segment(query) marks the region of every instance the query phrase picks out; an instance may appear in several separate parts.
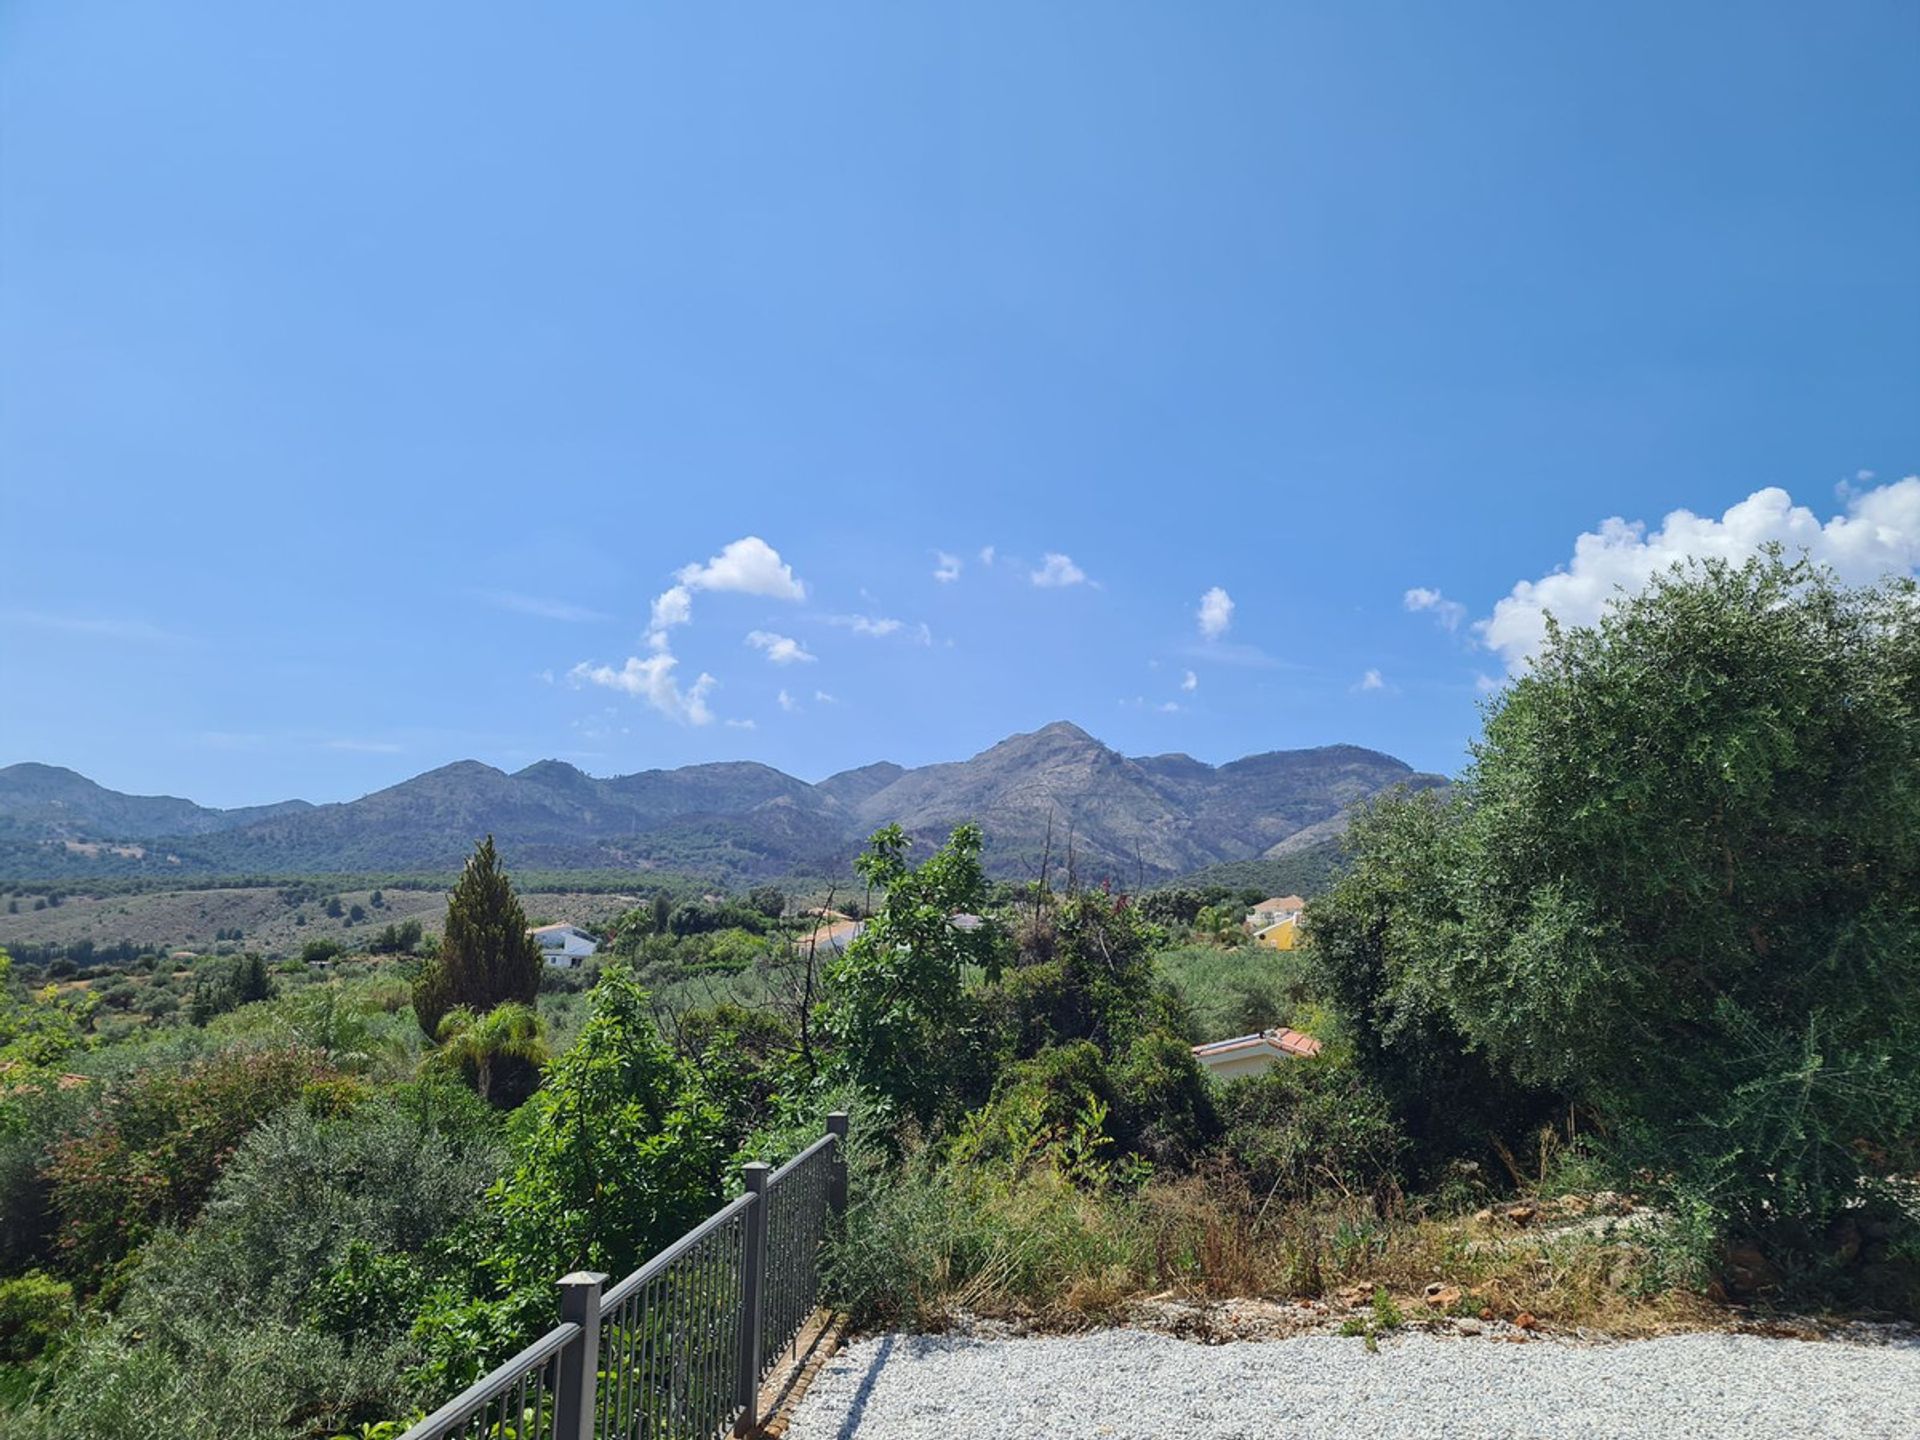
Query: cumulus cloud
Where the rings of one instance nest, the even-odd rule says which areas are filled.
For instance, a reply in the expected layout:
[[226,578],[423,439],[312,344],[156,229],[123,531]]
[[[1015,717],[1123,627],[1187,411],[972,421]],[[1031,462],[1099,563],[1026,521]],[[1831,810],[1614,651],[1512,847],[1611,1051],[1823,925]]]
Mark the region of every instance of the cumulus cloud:
[[1197,615],[1200,633],[1206,640],[1217,640],[1227,633],[1231,625],[1235,603],[1224,588],[1215,585],[1202,595]]
[[789,692],[783,688],[778,692],[777,699],[780,708],[785,712],[792,713],[798,709],[798,704]]
[[815,702],[831,705],[839,703],[836,697],[823,690],[815,690],[814,695]]
[[714,717],[706,698],[716,682],[712,676],[703,672],[692,684],[683,688],[674,675],[678,662],[666,649],[658,649],[647,658],[629,657],[621,669],[582,662],[569,671],[569,679],[576,685],[591,684],[620,691],[643,700],[659,712],[682,723],[699,726],[711,723]]
[[666,631],[673,627],[690,623],[692,616],[692,592],[684,585],[675,585],[655,598],[651,607],[649,630],[649,641],[656,646],[664,644]]
[[757,722],[750,718],[730,718],[724,721],[726,727],[749,731],[757,729]]
[[977,555],[982,566],[990,568],[994,565],[996,556],[996,547],[990,544],[981,548]]
[[1910,574],[1920,563],[1920,475],[1845,496],[1845,512],[1823,522],[1779,487],[1762,489],[1728,509],[1719,519],[1674,510],[1656,529],[1615,517],[1577,538],[1570,563],[1541,579],[1518,583],[1475,628],[1480,640],[1517,668],[1539,649],[1549,612],[1563,625],[1592,625],[1620,591],[1635,593],[1657,574],[1688,558],[1716,558],[1738,563],[1779,542],[1790,555],[1804,550],[1812,561],[1831,567],[1843,582],[1860,585],[1890,574]]
[[745,637],[745,643],[764,652],[769,662],[780,665],[815,661],[817,657],[805,649],[801,642],[794,638],[763,630],[754,630]]
[[[675,673],[679,663],[671,651],[670,631],[692,622],[695,592],[730,592],[790,601],[804,600],[807,589],[775,550],[759,537],[750,535],[732,542],[705,562],[689,563],[675,573],[675,583],[652,600],[646,642],[651,653],[646,657],[630,656],[622,668],[582,661],[568,673],[574,685],[591,684],[614,689],[644,700],[655,709],[685,724],[706,725],[715,718],[705,700],[716,681],[704,671],[692,684],[682,688]],[[791,650],[771,645],[761,646],[777,664],[812,658],[795,641],[769,636]]]
[[1404,607],[1411,612],[1427,612],[1432,614],[1439,625],[1449,632],[1456,631],[1466,615],[1466,606],[1460,602],[1447,598],[1437,588],[1415,587],[1407,590],[1403,598]]
[[1161,703],[1155,707],[1157,712],[1167,714],[1178,713],[1182,708],[1178,702],[1170,700]]
[[1035,586],[1046,588],[1059,588],[1077,585],[1087,581],[1087,575],[1068,555],[1057,552],[1046,552],[1041,567],[1031,572],[1030,579]]
[[959,557],[944,551],[935,551],[936,567],[933,572],[933,578],[942,583],[950,583],[956,581],[961,576],[962,562]]
[[1382,691],[1388,687],[1380,670],[1376,668],[1370,668],[1365,671],[1360,679],[1353,688],[1357,692],[1361,693]]
[[1192,692],[1196,690],[1199,682],[1197,675],[1193,670],[1187,670],[1184,674],[1180,687],[1183,691]]
[[757,536],[748,536],[731,543],[704,564],[689,564],[677,572],[676,579],[691,590],[740,593],[790,601],[804,600],[806,592],[805,586],[771,546]]

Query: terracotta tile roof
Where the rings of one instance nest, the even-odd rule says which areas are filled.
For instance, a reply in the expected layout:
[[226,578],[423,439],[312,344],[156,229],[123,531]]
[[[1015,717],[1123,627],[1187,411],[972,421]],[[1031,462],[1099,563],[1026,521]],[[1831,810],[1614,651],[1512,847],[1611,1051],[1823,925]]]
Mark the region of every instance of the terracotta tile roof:
[[1252,908],[1256,911],[1275,911],[1300,910],[1304,908],[1305,903],[1303,899],[1295,894],[1283,897],[1271,897],[1260,902]]

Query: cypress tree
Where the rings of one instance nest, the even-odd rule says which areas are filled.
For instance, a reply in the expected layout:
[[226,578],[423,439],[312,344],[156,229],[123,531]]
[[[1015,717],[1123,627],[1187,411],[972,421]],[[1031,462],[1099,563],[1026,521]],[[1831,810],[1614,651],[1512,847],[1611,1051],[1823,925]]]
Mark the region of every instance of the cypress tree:
[[463,1006],[480,1016],[509,1001],[531,1006],[537,996],[542,964],[538,945],[528,933],[527,920],[489,836],[476,847],[450,897],[443,938],[438,957],[428,962],[413,986],[413,1001],[417,1020],[428,1036],[436,1036],[441,1019],[452,1009]]

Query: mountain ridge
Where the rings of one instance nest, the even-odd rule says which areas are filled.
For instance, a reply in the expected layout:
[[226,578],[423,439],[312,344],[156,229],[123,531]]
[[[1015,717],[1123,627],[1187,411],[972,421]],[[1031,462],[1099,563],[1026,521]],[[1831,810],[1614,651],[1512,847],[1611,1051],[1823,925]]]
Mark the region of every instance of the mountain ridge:
[[[517,864],[543,868],[670,869],[734,880],[840,872],[871,830],[895,822],[921,841],[936,841],[958,822],[978,822],[985,834],[987,867],[1002,876],[1032,873],[1044,862],[1131,883],[1158,881],[1214,865],[1262,859],[1294,836],[1336,837],[1349,807],[1395,785],[1434,786],[1446,783],[1384,753],[1349,744],[1265,752],[1214,766],[1184,754],[1126,757],[1069,721],[1004,738],[967,759],[907,768],[884,760],[808,783],[757,761],[724,761],[599,778],[555,758],[511,772],[474,760],[453,761],[353,800],[316,805],[301,800],[223,811],[173,797],[123,796],[69,770],[31,763],[0,768],[0,873],[25,875],[36,861],[69,872],[77,866],[171,866],[175,870],[257,874],[457,867],[478,835],[492,833]],[[110,846],[140,847],[132,858]]]

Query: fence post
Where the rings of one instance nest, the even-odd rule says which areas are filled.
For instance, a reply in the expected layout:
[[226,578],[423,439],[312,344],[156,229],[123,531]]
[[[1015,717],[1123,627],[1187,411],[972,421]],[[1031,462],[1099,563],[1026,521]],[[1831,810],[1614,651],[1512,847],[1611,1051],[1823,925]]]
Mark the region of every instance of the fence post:
[[561,1292],[560,1316],[562,1323],[578,1324],[581,1333],[561,1350],[558,1360],[555,1391],[554,1440],[593,1440],[602,1290],[608,1277],[605,1273],[580,1271],[567,1274],[558,1282]]
[[837,1218],[845,1213],[848,1195],[848,1175],[847,1146],[849,1119],[847,1112],[833,1112],[826,1117],[826,1132],[836,1137],[829,1162],[828,1203],[831,1215]]
[[767,1182],[773,1168],[764,1162],[751,1162],[742,1167],[746,1193],[754,1198],[745,1215],[741,1326],[738,1358],[737,1397],[742,1412],[734,1427],[735,1436],[745,1436],[759,1427],[758,1400],[762,1363],[762,1339],[767,1246]]

